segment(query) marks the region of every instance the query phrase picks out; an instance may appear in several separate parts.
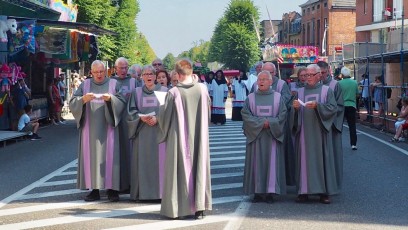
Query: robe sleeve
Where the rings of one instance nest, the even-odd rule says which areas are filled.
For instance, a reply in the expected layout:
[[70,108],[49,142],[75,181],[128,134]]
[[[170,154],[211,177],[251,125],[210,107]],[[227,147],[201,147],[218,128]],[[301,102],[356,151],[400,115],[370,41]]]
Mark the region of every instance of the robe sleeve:
[[293,97],[289,88],[288,84],[284,84],[281,91],[281,97],[283,97],[285,105],[289,111],[292,104],[294,97]]
[[254,141],[261,132],[262,131],[264,122],[266,118],[262,117],[258,117],[253,115],[250,109],[249,100],[248,98],[247,98],[241,111],[241,113],[243,121],[243,129],[244,133],[247,138],[247,144],[249,144]]
[[127,106],[127,120],[126,120],[128,127],[128,137],[132,139],[136,137],[136,134],[138,130],[139,125],[141,122],[141,120],[139,116],[140,112],[138,107],[137,106],[137,102],[138,98],[136,96],[136,91],[137,90],[133,89],[128,101]]
[[296,135],[300,130],[300,126],[301,120],[299,115],[300,109],[298,110],[294,109],[292,105],[291,106],[289,112],[288,110],[289,116],[289,126],[290,132],[294,135]]
[[334,94],[337,105],[337,113],[333,124],[336,129],[340,132],[342,132],[344,115],[344,104],[343,93],[339,83],[337,83],[334,92]]
[[326,102],[324,103],[318,103],[317,107],[315,110],[316,114],[319,119],[320,123],[324,129],[328,132],[329,132],[332,126],[337,113],[337,105],[333,91],[330,89],[328,89]]
[[84,104],[82,99],[83,97],[83,83],[81,83],[81,84],[75,92],[71,98],[69,102],[69,108],[74,117],[77,127],[78,128],[80,128],[82,125],[85,115],[85,104]]
[[105,102],[105,118],[108,124],[112,125],[114,127],[118,126],[122,116],[122,113],[126,106],[126,100],[121,93],[120,86],[120,84],[116,84],[115,90],[116,94],[110,94],[111,98],[110,102]]
[[159,112],[157,116],[158,124],[160,128],[161,131],[158,136],[159,143],[165,142],[170,131],[171,127],[171,122],[174,122],[173,119],[176,121],[177,120],[173,118],[175,111],[173,111],[175,108],[174,101],[174,97],[171,93],[167,93],[164,105],[160,105],[159,110]]
[[269,129],[271,134],[277,141],[282,143],[284,138],[285,130],[285,124],[287,117],[287,108],[285,103],[284,98],[280,97],[279,108],[278,114],[277,117],[271,117],[267,120],[269,120]]

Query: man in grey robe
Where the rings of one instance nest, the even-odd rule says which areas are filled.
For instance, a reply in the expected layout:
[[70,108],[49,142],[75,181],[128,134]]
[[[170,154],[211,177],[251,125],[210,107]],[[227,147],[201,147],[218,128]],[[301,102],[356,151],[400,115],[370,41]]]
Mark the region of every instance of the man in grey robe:
[[270,88],[272,81],[272,76],[269,71],[262,71],[257,78],[258,89],[255,93],[251,93],[246,100],[243,108],[241,112],[243,120],[243,127],[244,133],[247,139],[245,167],[244,174],[244,190],[245,194],[250,195],[255,194],[253,202],[265,201],[269,203],[273,202],[273,198],[272,194],[286,194],[285,162],[283,142],[285,131],[285,123],[287,116],[287,109],[283,98],[280,93],[276,92]]
[[338,81],[333,78],[330,74],[329,70],[329,66],[325,61],[320,61],[316,63],[321,69],[321,83],[327,86],[333,91],[337,105],[337,112],[329,135],[333,136],[328,140],[332,146],[335,159],[335,166],[337,184],[340,189],[342,187],[343,175],[343,157],[342,136],[342,132],[344,116],[344,111],[345,109],[342,89]]
[[[295,156],[293,143],[290,131],[288,127],[288,122],[285,125],[285,133],[283,142],[284,149],[286,177],[286,185],[295,185]],[[290,111],[293,98],[292,94],[288,85],[286,82],[276,77],[277,70],[275,65],[270,62],[266,62],[262,67],[262,71],[267,71],[271,73],[272,77],[272,84],[271,88],[276,92],[280,93],[283,99],[285,104],[288,111],[288,117]]]
[[138,64],[134,64],[129,68],[128,73],[129,75],[136,80],[136,87],[141,87],[143,86],[142,73],[142,67]]
[[204,84],[200,83],[197,76],[192,77],[193,66],[190,60],[182,59],[175,63],[175,70],[179,75],[179,83],[168,92],[165,100],[165,104],[160,107],[158,118],[158,122],[161,129],[163,137],[160,141],[166,141],[166,153],[164,191],[162,195],[161,214],[171,218],[181,217],[195,214],[196,219],[204,216],[204,211],[212,209],[211,177],[210,172],[209,129],[208,127],[210,118],[210,100],[207,88]]
[[120,92],[120,87],[116,80],[107,78],[105,66],[101,61],[97,60],[92,63],[91,68],[93,78],[85,80],[74,94],[69,103],[69,107],[75,119],[79,133],[79,145],[78,166],[77,187],[80,189],[92,189],[92,192],[85,197],[85,201],[94,201],[100,199],[99,189],[108,189],[108,199],[111,201],[119,201],[118,191],[120,188],[120,176],[119,131],[117,127],[120,121],[125,105],[125,101]]
[[[290,129],[294,132],[296,145],[295,150],[297,159],[296,162],[296,170],[298,195],[297,202],[307,202],[309,194],[320,195],[320,202],[326,204],[330,203],[329,195],[335,194],[339,193],[339,188],[336,182],[335,165],[335,158],[332,147],[328,142],[331,137],[329,134],[337,112],[337,104],[332,90],[327,86],[320,84],[320,68],[316,64],[312,64],[307,67],[307,83],[304,88],[298,89],[298,99],[293,101],[293,107],[290,118]],[[305,102],[302,106],[301,102]]]
[[[128,135],[128,126],[126,121],[127,113],[125,108],[122,113],[122,117],[120,122],[118,126],[119,130],[120,153],[121,157],[120,158],[121,164],[120,168],[121,172],[120,177],[120,191],[128,193],[130,184],[130,156],[132,151],[131,146],[131,142]],[[127,76],[129,65],[127,59],[123,57],[119,57],[115,62],[115,75],[111,78],[116,80],[120,86],[122,95],[125,99],[127,104],[131,93],[136,87],[136,80],[128,75]]]

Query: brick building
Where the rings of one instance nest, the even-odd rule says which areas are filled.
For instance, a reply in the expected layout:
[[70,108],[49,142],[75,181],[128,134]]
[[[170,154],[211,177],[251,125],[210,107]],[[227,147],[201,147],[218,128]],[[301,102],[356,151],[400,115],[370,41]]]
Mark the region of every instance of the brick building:
[[301,45],[301,16],[298,12],[294,11],[291,12],[283,14],[281,23],[279,29],[280,42],[285,44],[300,45]]
[[[275,36],[278,35],[279,25],[282,22],[279,20],[264,20],[260,22],[262,30],[261,31],[261,40],[264,41],[270,39],[270,38]],[[275,40],[275,42],[278,42],[278,40]],[[276,38],[279,39],[279,36]],[[272,21],[272,26],[271,24]]]
[[[319,47],[319,55],[324,56],[329,56],[333,54],[335,47],[339,47],[344,43],[352,43],[355,41],[356,9],[356,0],[308,0],[308,1],[300,5],[302,14],[302,31],[301,37],[302,45],[310,45]],[[326,26],[327,28],[326,39],[322,45]]]

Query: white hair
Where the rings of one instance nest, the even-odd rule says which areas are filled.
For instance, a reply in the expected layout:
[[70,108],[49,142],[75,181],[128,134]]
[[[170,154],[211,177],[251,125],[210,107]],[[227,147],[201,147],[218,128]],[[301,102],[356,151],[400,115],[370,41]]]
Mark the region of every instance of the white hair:
[[116,59],[115,64],[116,67],[120,62],[125,62],[128,66],[128,60],[124,57],[118,57],[120,58]]
[[93,67],[98,66],[103,66],[104,70],[106,68],[105,63],[99,60],[94,60],[96,61],[93,61],[91,65],[91,69],[96,69]]
[[136,70],[137,68],[142,69],[142,67],[138,64],[134,64],[129,68],[128,73],[129,74],[135,74],[138,72]]
[[321,72],[321,68],[316,64],[311,64],[307,66],[307,69],[313,69],[317,72]]
[[350,69],[346,67],[342,67],[341,69],[341,73],[343,77],[350,77],[351,73],[351,70]]
[[266,74],[268,77],[270,81],[271,79],[272,81],[273,77],[269,71],[265,70],[261,71],[258,75],[258,77],[263,74]]
[[154,75],[156,75],[156,69],[151,65],[145,65],[144,67],[143,65],[142,71],[142,75],[145,71],[146,70],[151,70]]

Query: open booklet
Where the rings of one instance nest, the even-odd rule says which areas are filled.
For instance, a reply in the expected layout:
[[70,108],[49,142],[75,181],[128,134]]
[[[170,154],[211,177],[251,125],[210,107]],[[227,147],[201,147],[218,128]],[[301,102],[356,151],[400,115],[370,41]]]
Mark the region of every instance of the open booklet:
[[304,102],[299,99],[297,99],[302,106],[304,106],[309,103],[311,102]]
[[102,98],[103,94],[94,94],[95,98],[98,99]]
[[160,105],[164,105],[165,103],[165,98],[167,94],[167,92],[158,91],[154,91],[154,93],[159,102]]
[[153,112],[146,114],[139,113],[139,115],[138,113],[139,117],[151,116],[155,116],[156,114],[154,110]]

